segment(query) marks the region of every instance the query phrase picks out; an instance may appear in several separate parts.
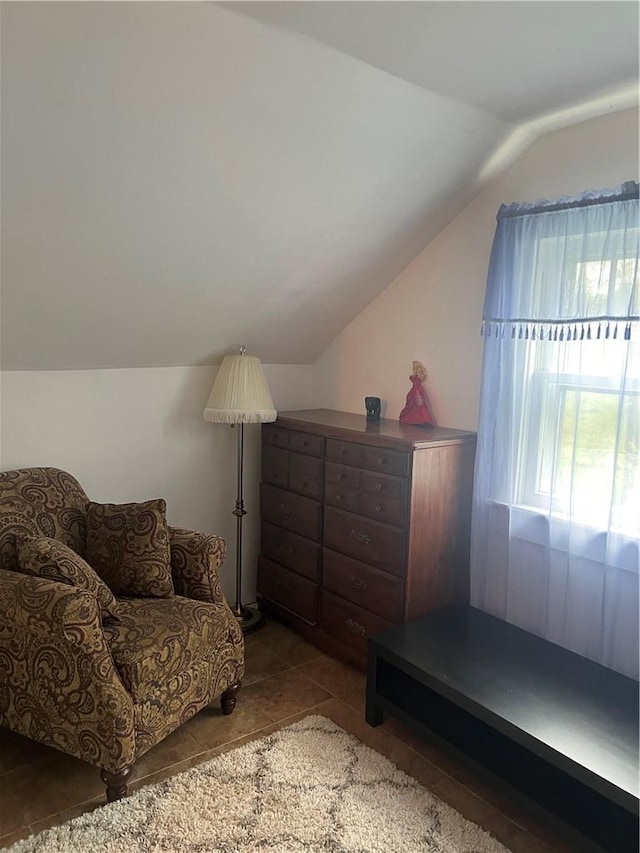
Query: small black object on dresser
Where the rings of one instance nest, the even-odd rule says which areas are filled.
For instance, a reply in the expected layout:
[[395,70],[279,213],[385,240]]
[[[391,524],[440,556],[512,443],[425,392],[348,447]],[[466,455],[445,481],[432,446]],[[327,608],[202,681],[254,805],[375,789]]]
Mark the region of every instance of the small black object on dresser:
[[397,717],[421,734],[455,750],[460,757],[493,774],[613,853],[638,853],[638,682],[470,606],[445,608],[393,628],[369,639],[366,712],[367,723],[379,725],[387,713]]
[[261,551],[258,563],[258,592],[261,608],[281,618],[327,652],[365,668],[367,636],[447,603],[468,601],[469,530],[475,443],[475,433],[443,428],[405,425],[386,419],[371,423],[364,416],[323,409],[280,413],[276,422],[262,428]]

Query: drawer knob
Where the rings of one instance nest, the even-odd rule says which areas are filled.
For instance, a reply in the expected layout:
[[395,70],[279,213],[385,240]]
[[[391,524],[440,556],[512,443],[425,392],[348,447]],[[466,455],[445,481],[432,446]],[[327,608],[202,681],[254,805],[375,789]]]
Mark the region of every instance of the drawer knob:
[[290,517],[294,515],[294,510],[291,506],[283,504],[280,504],[279,508],[281,512],[285,515]]
[[335,479],[336,481],[340,481],[343,479],[343,475],[342,473],[338,473],[337,475],[336,473]]
[[385,464],[386,460],[382,457],[377,459],[377,464],[381,466]]
[[342,499],[342,494],[336,494],[335,498],[336,502],[340,502]]
[[371,540],[369,536],[365,532],[359,531],[354,530],[356,529],[350,529],[349,534],[353,539],[362,544],[369,545]]
[[295,551],[294,547],[290,545],[282,547],[282,551],[286,554],[291,556],[294,555]]
[[375,511],[378,513],[382,512],[382,506],[378,505],[375,506]]
[[309,441],[305,440],[302,443],[303,448],[308,446],[308,442]]
[[383,487],[381,483],[376,483],[375,487],[376,491],[380,492],[381,491]]
[[346,620],[346,625],[349,631],[354,634],[358,634],[362,636],[366,636],[366,631],[365,627],[358,622],[350,618]]
[[352,575],[347,578],[351,586],[355,589],[364,591],[368,588],[368,584],[363,580]]

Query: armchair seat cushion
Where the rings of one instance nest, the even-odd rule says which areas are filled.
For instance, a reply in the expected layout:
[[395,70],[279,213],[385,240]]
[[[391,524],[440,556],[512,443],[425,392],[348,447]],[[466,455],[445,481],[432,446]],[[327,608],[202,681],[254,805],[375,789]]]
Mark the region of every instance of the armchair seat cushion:
[[197,601],[178,596],[166,599],[118,599],[118,614],[121,622],[104,626],[104,630],[116,667],[125,686],[136,702],[144,702],[170,686],[181,673],[193,671],[201,661],[211,660],[230,639],[228,612],[226,605]]

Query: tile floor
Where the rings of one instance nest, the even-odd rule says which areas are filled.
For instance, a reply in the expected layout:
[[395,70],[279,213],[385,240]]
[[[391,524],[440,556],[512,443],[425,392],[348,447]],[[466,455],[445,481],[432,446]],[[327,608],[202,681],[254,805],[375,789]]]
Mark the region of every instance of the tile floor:
[[[592,849],[562,826],[542,817],[516,797],[499,789],[392,719],[374,730],[364,722],[364,674],[325,655],[284,626],[271,620],[263,629],[246,639],[246,674],[234,714],[224,718],[216,704],[204,710],[143,757],[134,769],[130,790],[160,780],[222,752],[270,732],[312,713],[325,715],[388,758],[466,816],[489,831],[514,853],[582,853]],[[98,770],[78,760],[0,729],[0,849],[25,836],[65,821],[105,802]]]

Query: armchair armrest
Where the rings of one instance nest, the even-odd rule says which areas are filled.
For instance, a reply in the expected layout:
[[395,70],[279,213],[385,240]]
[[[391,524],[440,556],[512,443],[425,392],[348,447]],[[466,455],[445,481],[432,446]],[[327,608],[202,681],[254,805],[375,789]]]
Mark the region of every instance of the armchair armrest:
[[117,672],[102,627],[99,605],[94,594],[59,582],[24,575],[17,572],[0,570],[0,725],[73,755],[112,772],[132,764],[135,748],[133,702]]
[[171,527],[169,529],[172,576],[176,593],[192,599],[219,604],[226,604],[220,585],[218,570],[223,564],[226,554],[226,542],[220,536]]
[[0,570],[0,624],[11,625],[18,629],[45,636],[54,636],[89,654],[99,653],[107,649],[96,597],[91,593],[60,582]]

